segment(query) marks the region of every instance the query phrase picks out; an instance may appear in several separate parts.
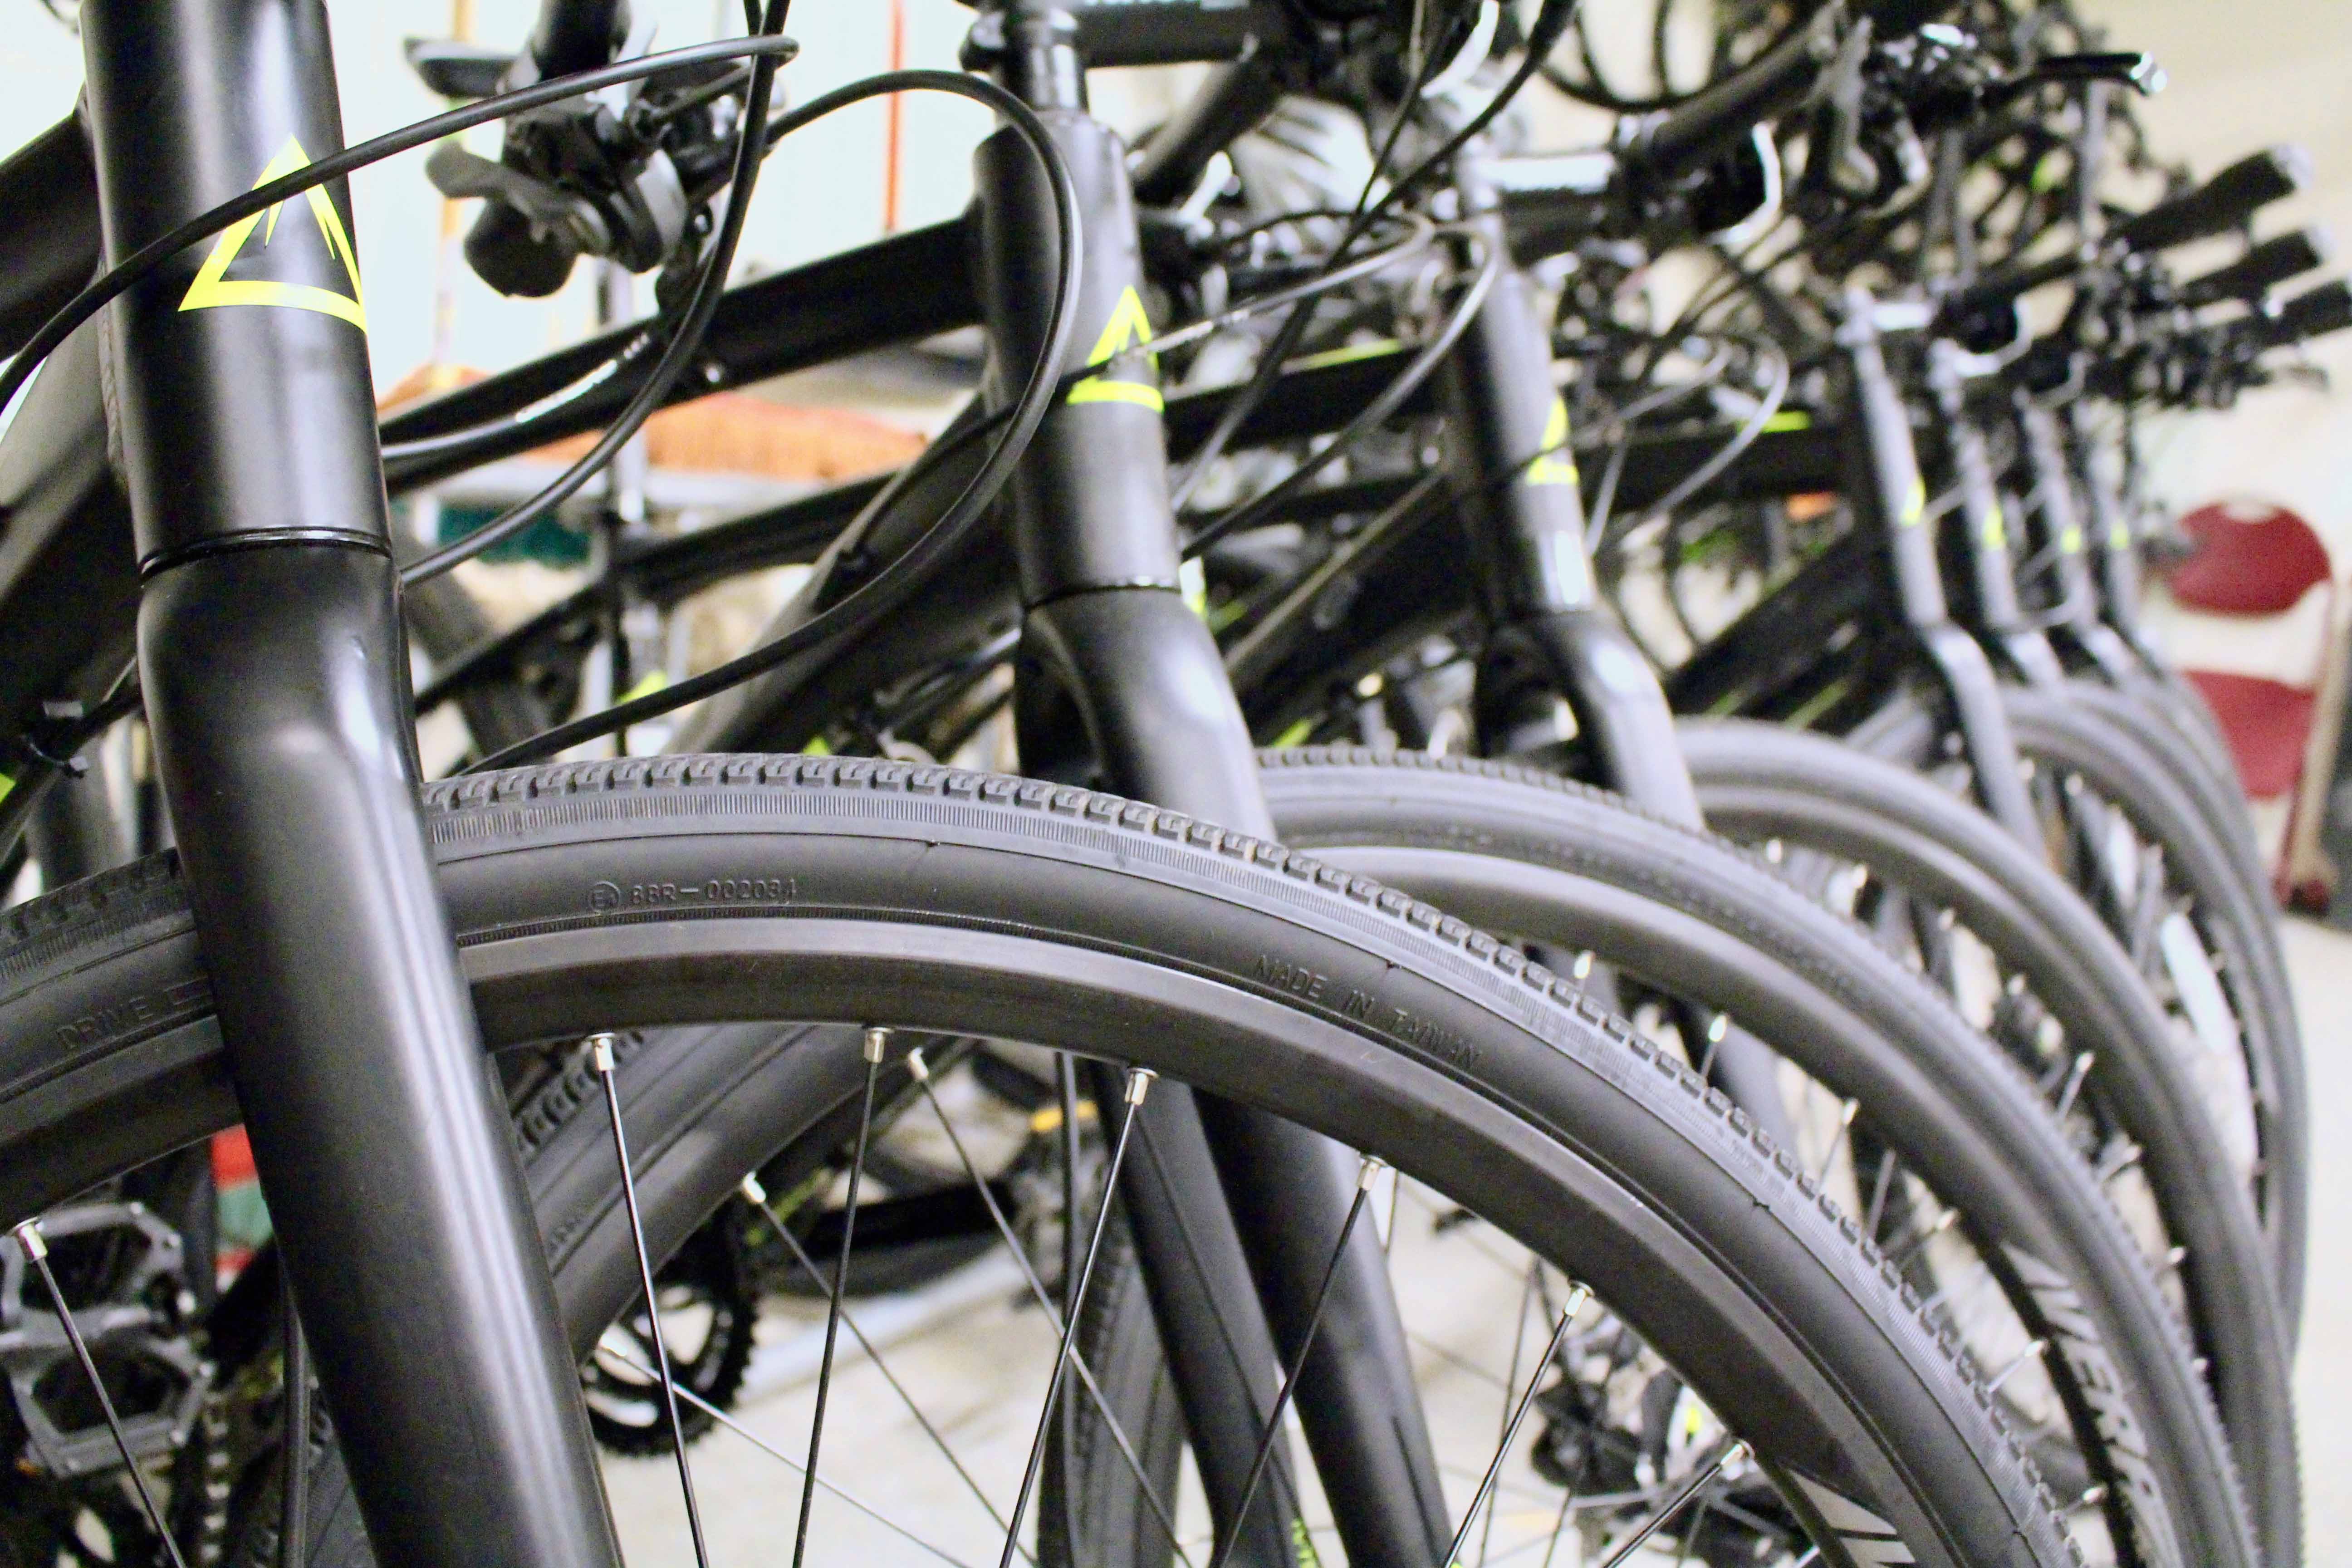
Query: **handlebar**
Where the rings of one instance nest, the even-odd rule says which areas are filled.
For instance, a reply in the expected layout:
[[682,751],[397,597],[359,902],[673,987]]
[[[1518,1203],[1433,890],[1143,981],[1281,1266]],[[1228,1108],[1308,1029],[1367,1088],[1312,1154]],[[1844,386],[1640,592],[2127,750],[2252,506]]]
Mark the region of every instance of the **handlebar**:
[[1280,5],[1265,0],[1236,5],[1230,0],[1151,0],[1148,3],[1097,3],[1073,7],[1078,28],[1076,47],[1089,68],[1162,65],[1239,59],[1252,53],[1258,43],[1274,43],[1286,37],[1292,24]]
[[1825,7],[1815,18],[1739,70],[1697,94],[1683,106],[1657,116],[1641,130],[1625,155],[1628,167],[1650,181],[1672,182],[1705,167],[1762,121],[1772,120],[1801,101],[1833,52],[1834,37],[1822,20],[1834,17],[1835,7]]
[[2222,233],[2246,220],[2258,207],[2300,190],[2312,177],[2312,160],[2307,151],[2296,145],[2285,144],[2263,150],[2228,167],[2197,189],[2149,209],[2118,226],[2114,237],[2134,249],[2154,252]]
[[2276,345],[2303,341],[2352,328],[2352,285],[2340,279],[2310,289],[2284,304],[2266,336]]
[[626,0],[542,0],[537,23],[530,36],[528,53],[541,80],[608,64],[629,35],[631,9]]
[[2183,303],[2199,307],[2231,299],[2254,300],[2276,285],[2326,263],[2332,247],[2326,229],[2312,226],[2273,237],[2252,247],[2236,261],[2185,283],[2180,290]]

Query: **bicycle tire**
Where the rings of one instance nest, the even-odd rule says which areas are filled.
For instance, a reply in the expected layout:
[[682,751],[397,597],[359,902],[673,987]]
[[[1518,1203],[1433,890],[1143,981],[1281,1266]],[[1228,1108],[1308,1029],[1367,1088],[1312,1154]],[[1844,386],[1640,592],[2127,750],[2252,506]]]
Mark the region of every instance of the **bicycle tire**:
[[[2260,1140],[2265,1193],[2259,1210],[2277,1229],[2277,1289],[2291,1349],[2300,1327],[2308,1206],[2308,1106],[2301,1047],[2281,952],[2264,903],[2249,896],[2229,854],[2182,790],[2169,779],[2165,762],[2082,708],[2027,689],[2009,688],[2002,692],[2020,757],[2063,778],[2073,773],[2126,814],[2142,837],[2158,847],[2197,905],[2200,934],[2221,961],[2217,965],[2238,1027],[2256,1112],[2266,1123]],[[1923,709],[1905,705],[1872,721],[1867,752],[1923,765],[1934,750],[1935,721]]]
[[[2113,1313],[2110,1343],[2127,1339],[2128,1379],[2166,1406],[2148,1429],[2164,1431],[2203,1524],[2183,1531],[2184,1561],[2212,1563],[2253,1551],[2226,1436],[2179,1320],[2158,1294],[2149,1266],[2026,1078],[1975,1032],[1940,994],[1884,952],[1848,921],[1797,892],[1752,856],[1726,841],[1658,818],[1611,794],[1531,770],[1458,758],[1315,748],[1260,754],[1268,801],[1285,842],[1456,910],[1477,923],[1590,951],[1699,1004],[1730,1012],[1836,1095],[1857,1098],[1884,1139],[1901,1138],[1906,1163],[1948,1196],[1972,1193],[1971,1232],[2042,1252]],[[2270,1407],[2247,1411],[2243,1444],[2269,1456],[2284,1447],[2294,1481],[2291,1399],[2258,1256],[2226,1309],[2252,1310],[2253,1331],[2223,1331],[2227,1349],[2277,1367]],[[2034,1188],[2003,1199],[1963,1173],[1982,1163]],[[2300,1559],[2292,1529],[2265,1542],[2273,1562]],[[1916,1073],[1933,1080],[1935,1091],[1906,1100],[1893,1085]],[[2274,1518],[2299,1518],[2299,1489],[2290,1483]],[[1538,905],[1561,923],[1540,931],[1524,923]]]
[[[2161,1297],[2146,1259],[2026,1080],[1933,991],[1833,912],[1806,899],[1742,850],[1643,813],[1615,795],[1524,769],[1426,754],[1312,748],[1260,753],[1266,795],[1284,842],[1454,909],[1483,927],[1591,954],[1621,972],[1668,977],[1678,999],[1724,1011],[1865,1111],[1862,1120],[1891,1134],[1941,1196],[1969,1192],[1970,1237],[2001,1237],[2068,1272],[2134,1366],[2099,1371],[2103,1395],[2156,1379],[2165,1407],[2123,1422],[2167,1450],[2174,1483],[2199,1491],[2176,1540],[2150,1550],[2145,1561],[2262,1561],[2235,1480],[2230,1446],[2179,1321]],[[1123,1459],[1085,1412],[1074,1447],[1075,1489],[1101,1529],[1055,1562],[1167,1568],[1167,1544],[1132,1529]],[[1087,1335],[1117,1366],[1132,1369],[1155,1354],[1148,1312],[1132,1291],[1102,1298],[1090,1310]],[[1166,1391],[1129,1374],[1127,1430],[1150,1430]],[[2032,1196],[1990,1194],[1960,1170],[2043,1174]],[[2292,1417],[2273,1408],[2249,1438],[2293,1446]],[[2069,1489],[2084,1489],[2081,1455],[2068,1448]],[[1925,1077],[1937,1087],[1915,1100],[1895,1084]],[[2291,1530],[2269,1560],[2298,1560]],[[2272,1321],[2266,1300],[2253,1321]]]
[[[2200,1345],[2273,1558],[2282,1530],[2299,1528],[2299,1470],[2293,1424],[2279,1415],[2292,1373],[2284,1333],[2253,1333],[2239,1320],[2250,1297],[2270,1299],[2283,1326],[2284,1307],[2276,1300],[2274,1261],[2294,1227],[2261,1226],[2273,1268],[2266,1270],[2251,1240],[2257,1228],[2245,1194],[2217,1159],[2195,1085],[2173,1054],[2161,1009],[2101,920],[2065,883],[1983,813],[1915,773],[1821,736],[1746,721],[1697,721],[1679,725],[1684,752],[1710,824],[1736,839],[1816,847],[1868,864],[1959,915],[1962,922],[2021,973],[2063,1026],[2070,1048],[2092,1051],[2099,1067],[2081,1092],[2104,1098],[2115,1121],[2145,1150],[2141,1162],[2174,1235],[2194,1256],[2215,1246],[2220,1274],[2185,1281]],[[2294,1484],[2273,1493],[2273,1476]]]
[[[1564,1256],[1675,1366],[1701,1369],[1700,1392],[1775,1465],[1792,1450],[1870,1521],[1801,1492],[1793,1504],[1831,1560],[2064,1563],[2077,1559],[2027,1458],[1887,1263],[1869,1255],[1789,1158],[1768,1148],[1727,1102],[1505,946],[1371,881],[1172,814],[1065,786],[903,764],[783,757],[572,764],[468,778],[424,797],[444,890],[488,1039],[498,1045],[761,1015],[969,1028],[1162,1064],[1179,1056],[1190,1080],[1370,1148],[1393,1148],[1412,1173],[1481,1201],[1487,1218]],[[13,1219],[87,1184],[89,1173],[185,1142],[235,1116],[175,867],[158,857],[8,911],[0,954],[0,1190]],[[778,1146],[775,1097],[831,1108],[857,1083],[856,1042],[810,1030],[740,1060],[680,1047],[637,1051],[625,1068],[651,1241],[666,1254],[733,1187],[750,1145]],[[600,1118],[573,1116],[525,1151],[575,1350],[628,1303],[635,1269]],[[1379,1003],[1350,1008],[1360,979]]]
[[2082,775],[2097,794],[2119,806],[2148,839],[2161,846],[2205,917],[2200,923],[2228,962],[2221,981],[2236,996],[2247,1058],[2255,1070],[2256,1102],[2272,1121],[2274,1135],[2264,1139],[2265,1181],[2277,1180],[2281,1234],[2279,1292],[2292,1342],[2301,1320],[2308,1208],[2308,1095],[2299,1025],[2268,893],[2251,889],[2236,870],[2230,847],[2176,779],[2163,752],[2148,749],[2092,714],[2042,693],[2014,689],[2004,693],[2020,750],[2029,759]]
[[2231,857],[2251,895],[2258,900],[2269,898],[2271,879],[2262,862],[2252,822],[2240,780],[2226,757],[2214,757],[2183,711],[2162,686],[2151,680],[2126,687],[2108,686],[2091,679],[2074,679],[2052,689],[2126,734],[2151,753],[2179,760],[2172,773]]

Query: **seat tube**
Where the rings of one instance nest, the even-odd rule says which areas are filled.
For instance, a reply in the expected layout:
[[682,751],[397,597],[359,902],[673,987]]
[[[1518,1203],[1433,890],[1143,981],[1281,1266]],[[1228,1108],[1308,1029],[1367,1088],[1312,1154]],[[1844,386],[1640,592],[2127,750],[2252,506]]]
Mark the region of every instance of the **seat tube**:
[[[1349,1561],[1434,1566],[1451,1535],[1404,1336],[1374,1227],[1359,1226],[1324,1297],[1325,1271],[1355,1191],[1356,1161],[1339,1146],[1297,1126],[1213,1098],[1160,1091],[1144,1107],[1150,1158],[1129,1162],[1124,1198],[1220,1536],[1234,1539],[1236,1563],[1307,1563],[1314,1557],[1287,1473],[1268,1476],[1245,1518],[1236,1506],[1270,1406],[1276,1364],[1291,1365],[1322,1300],[1315,1350],[1302,1369],[1296,1405]],[[966,58],[983,59],[1045,119],[1068,163],[1082,211],[1082,286],[1070,369],[1093,369],[1048,416],[1025,457],[1014,488],[1015,534],[1025,616],[1020,680],[1048,679],[1073,698],[1110,787],[1225,826],[1271,837],[1249,735],[1212,635],[1183,600],[1156,366],[1129,349],[1150,335],[1133,195],[1119,139],[1087,114],[1073,18],[1061,5],[1018,0],[984,16]],[[1001,376],[1013,374],[1038,352],[1055,254],[1054,205],[1035,162],[1003,132],[979,151],[981,298]]]
[[[111,389],[142,574],[138,650],[149,722],[234,1080],[275,1226],[377,1561],[443,1568],[485,1563],[569,1568],[617,1562],[579,1389],[540,1242],[436,887],[419,810],[406,674],[348,196],[340,182],[191,248],[110,307]],[[89,0],[80,15],[107,254],[117,260],[203,210],[342,146],[326,18],[319,0]]]

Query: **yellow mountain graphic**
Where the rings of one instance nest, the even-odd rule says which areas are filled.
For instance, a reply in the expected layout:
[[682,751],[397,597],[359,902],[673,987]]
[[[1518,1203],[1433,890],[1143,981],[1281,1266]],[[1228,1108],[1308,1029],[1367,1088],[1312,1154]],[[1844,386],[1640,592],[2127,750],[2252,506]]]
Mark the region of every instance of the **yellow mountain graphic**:
[[[265,306],[317,311],[347,321],[365,332],[366,321],[356,258],[344,225],[322,186],[305,192],[306,204],[331,256],[339,262],[351,287],[349,295],[318,286],[267,280],[229,280],[226,275],[266,216],[262,245],[271,243],[284,204],[246,217],[221,233],[178,308],[182,311],[229,306]],[[309,165],[312,161],[291,135],[255,182],[255,189]]]
[[[1104,363],[1152,336],[1147,312],[1134,286],[1124,289],[1087,362],[1090,365]],[[1160,390],[1149,384],[1112,379],[1098,374],[1084,379],[1072,387],[1066,400],[1070,404],[1107,401],[1127,401],[1160,412],[1165,405]],[[1148,356],[1157,370],[1157,355]]]

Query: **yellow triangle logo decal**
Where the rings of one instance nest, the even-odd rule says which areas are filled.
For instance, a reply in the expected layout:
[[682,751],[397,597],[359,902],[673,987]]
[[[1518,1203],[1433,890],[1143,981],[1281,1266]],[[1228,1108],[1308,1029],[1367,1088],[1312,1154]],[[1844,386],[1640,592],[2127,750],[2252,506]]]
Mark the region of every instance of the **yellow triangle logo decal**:
[[[1151,337],[1151,327],[1138,291],[1132,284],[1123,290],[1087,362],[1088,365],[1108,364],[1112,359]],[[1158,412],[1164,410],[1164,401],[1159,388],[1145,383],[1112,379],[1098,374],[1078,382],[1066,395],[1068,404],[1115,401],[1133,403]],[[1156,374],[1158,367],[1157,354],[1147,355]]]
[[[266,280],[231,280],[225,275],[267,216],[261,244],[266,247],[272,240],[284,204],[237,221],[221,233],[178,308],[182,311],[229,306],[265,306],[316,311],[347,321],[365,332],[366,321],[356,258],[344,225],[322,186],[303,194],[307,205],[331,256],[340,263],[352,289],[348,295],[318,286]],[[292,135],[255,181],[255,189],[309,165],[312,161]]]
[[1577,485],[1580,477],[1570,446],[1570,429],[1569,416],[1562,397],[1555,396],[1542,437],[1540,454],[1529,462],[1525,472],[1526,482],[1531,485]]

